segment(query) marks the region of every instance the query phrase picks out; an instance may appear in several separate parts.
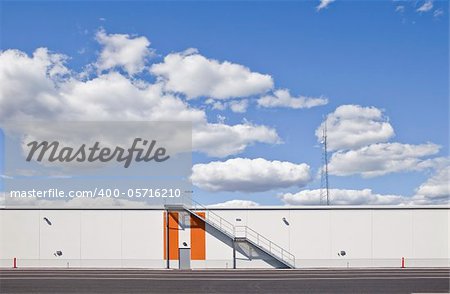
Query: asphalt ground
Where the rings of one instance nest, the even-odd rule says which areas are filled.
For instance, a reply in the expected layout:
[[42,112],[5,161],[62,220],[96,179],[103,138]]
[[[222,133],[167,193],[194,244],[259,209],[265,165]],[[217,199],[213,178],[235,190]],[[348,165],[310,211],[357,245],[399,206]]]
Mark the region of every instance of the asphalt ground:
[[0,293],[449,293],[450,275],[450,269],[348,269],[306,270],[302,269],[294,270],[191,270],[187,271],[171,270],[116,270],[94,269],[86,270],[66,269],[6,269],[0,270]]

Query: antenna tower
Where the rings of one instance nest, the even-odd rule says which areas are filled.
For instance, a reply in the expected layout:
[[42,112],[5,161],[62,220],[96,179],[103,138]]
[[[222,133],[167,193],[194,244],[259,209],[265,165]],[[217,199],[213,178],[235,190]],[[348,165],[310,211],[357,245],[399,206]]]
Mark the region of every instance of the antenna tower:
[[322,158],[321,179],[320,200],[320,204],[323,204],[326,200],[326,205],[330,205],[329,192],[328,167],[328,161],[327,140],[327,121],[325,118],[324,123],[322,138]]

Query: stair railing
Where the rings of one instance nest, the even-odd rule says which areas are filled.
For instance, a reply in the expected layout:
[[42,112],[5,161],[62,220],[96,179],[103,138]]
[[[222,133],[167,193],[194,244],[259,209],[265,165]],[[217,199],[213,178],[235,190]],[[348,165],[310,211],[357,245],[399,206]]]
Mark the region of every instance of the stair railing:
[[234,239],[239,238],[245,238],[259,247],[275,256],[281,260],[289,264],[293,267],[295,267],[295,256],[267,238],[247,226],[235,226],[230,222],[194,200],[193,200],[190,208],[191,212],[202,218],[204,218],[196,212],[201,211],[205,213],[205,220],[206,222]]

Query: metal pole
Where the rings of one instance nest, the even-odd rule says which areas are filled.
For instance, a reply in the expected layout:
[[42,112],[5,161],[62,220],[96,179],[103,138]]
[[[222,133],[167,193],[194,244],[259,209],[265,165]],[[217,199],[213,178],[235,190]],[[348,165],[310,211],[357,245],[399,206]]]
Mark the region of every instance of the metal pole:
[[170,269],[170,265],[169,250],[169,210],[166,210],[166,245],[166,268],[169,269]]
[[232,241],[233,243],[233,269],[236,269],[236,244],[234,240]]

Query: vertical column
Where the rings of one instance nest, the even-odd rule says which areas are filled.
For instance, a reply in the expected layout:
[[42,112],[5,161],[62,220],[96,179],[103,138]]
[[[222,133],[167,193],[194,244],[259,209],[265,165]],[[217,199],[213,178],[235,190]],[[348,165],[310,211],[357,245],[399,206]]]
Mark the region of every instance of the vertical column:
[[163,215],[163,224],[164,230],[163,228],[164,252],[164,259],[174,260],[178,260],[179,256],[178,255],[179,230],[178,223],[178,212],[170,212],[165,211]]
[[165,213],[165,225],[166,223],[165,230],[165,241],[166,263],[166,268],[169,269],[170,269],[170,261],[169,244],[170,240],[169,235],[169,212],[168,209]]

